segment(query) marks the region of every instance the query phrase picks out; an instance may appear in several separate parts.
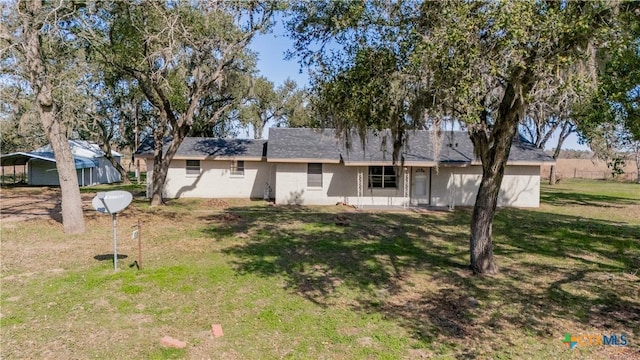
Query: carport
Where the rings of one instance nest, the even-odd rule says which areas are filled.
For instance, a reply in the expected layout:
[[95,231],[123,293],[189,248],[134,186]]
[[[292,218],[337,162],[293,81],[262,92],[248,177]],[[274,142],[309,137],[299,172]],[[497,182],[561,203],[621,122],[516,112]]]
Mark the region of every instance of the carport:
[[[38,176],[38,174],[43,174],[43,171],[48,172],[58,172],[55,165],[56,161],[53,152],[17,152],[6,154],[0,154],[0,164],[2,168],[2,182],[4,185],[5,171],[5,166],[13,167],[13,171],[14,183],[16,183],[16,166],[23,166],[22,178],[21,181],[25,181],[25,174],[29,174],[27,184],[32,185],[34,182],[33,176]],[[88,185],[93,183],[93,173],[92,169],[97,167],[97,163],[92,159],[78,156],[74,156],[75,166],[78,173],[79,185],[85,187],[85,169],[88,169],[89,181]],[[36,161],[43,164],[49,164],[44,168],[32,169],[31,162]],[[56,176],[56,182],[49,184],[38,183],[38,185],[58,185]]]
[[22,177],[21,181],[25,181],[24,177],[26,173],[26,166],[28,162],[31,158],[28,153],[22,152],[15,152],[17,153],[4,154],[0,154],[0,160],[2,180],[2,184],[5,185],[5,167],[13,167],[13,183],[16,184],[16,166],[23,166]]

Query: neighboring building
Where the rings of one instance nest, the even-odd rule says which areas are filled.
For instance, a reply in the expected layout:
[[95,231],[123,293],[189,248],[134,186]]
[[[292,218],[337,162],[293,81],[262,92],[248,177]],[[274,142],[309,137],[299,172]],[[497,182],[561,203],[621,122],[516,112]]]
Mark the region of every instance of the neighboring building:
[[[112,183],[121,181],[120,173],[117,170],[105,156],[103,152],[98,145],[82,140],[69,140],[69,145],[74,158],[77,172],[79,185],[83,186]],[[50,145],[43,147],[30,152],[19,152],[0,155],[0,161],[3,168],[7,166],[23,166],[26,170],[28,176],[27,181],[28,185],[41,186],[55,186],[59,185],[59,180],[54,155],[51,149]],[[112,155],[119,164],[122,155],[112,150]]]
[[[164,196],[168,198],[192,197],[213,198],[269,198],[280,204],[324,205],[342,203],[358,206],[401,206],[414,205],[437,206],[470,206],[474,204],[482,172],[480,162],[474,158],[473,146],[466,132],[446,132],[441,139],[440,150],[436,160],[431,132],[425,131],[410,132],[408,141],[400,155],[402,160],[394,165],[392,161],[392,140],[389,133],[369,133],[363,148],[361,139],[354,134],[351,147],[347,148],[344,142],[337,138],[333,129],[273,128],[269,132],[269,140],[233,140],[202,138],[186,138],[177,151],[168,172]],[[540,165],[554,162],[552,158],[521,138],[516,138],[512,147],[499,198],[499,206],[539,207]],[[151,143],[145,143],[135,155],[147,161],[149,187],[152,179],[153,148]]]

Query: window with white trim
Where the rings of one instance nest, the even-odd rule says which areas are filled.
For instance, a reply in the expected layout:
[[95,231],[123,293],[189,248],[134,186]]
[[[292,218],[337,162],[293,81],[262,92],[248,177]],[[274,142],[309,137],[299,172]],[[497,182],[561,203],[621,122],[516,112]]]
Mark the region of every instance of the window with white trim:
[[308,163],[307,180],[307,187],[322,187],[322,163]]
[[189,175],[199,175],[200,173],[200,160],[186,160],[186,174]]
[[235,160],[231,162],[231,164],[230,175],[235,176],[244,176],[245,165],[243,160],[239,160],[235,161]]
[[370,166],[369,169],[368,180],[369,188],[397,188],[397,178],[395,168],[392,166]]

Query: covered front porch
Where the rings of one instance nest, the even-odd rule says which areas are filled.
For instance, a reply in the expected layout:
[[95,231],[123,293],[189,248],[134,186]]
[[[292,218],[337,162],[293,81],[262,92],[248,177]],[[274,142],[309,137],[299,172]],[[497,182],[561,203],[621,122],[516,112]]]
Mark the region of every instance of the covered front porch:
[[457,189],[454,172],[450,171],[441,171],[442,167],[438,169],[434,166],[427,166],[421,165],[413,166],[370,165],[368,166],[356,166],[356,196],[349,202],[358,208],[368,208],[381,207],[385,208],[396,207],[435,207],[439,208],[455,206],[456,200],[455,192]]

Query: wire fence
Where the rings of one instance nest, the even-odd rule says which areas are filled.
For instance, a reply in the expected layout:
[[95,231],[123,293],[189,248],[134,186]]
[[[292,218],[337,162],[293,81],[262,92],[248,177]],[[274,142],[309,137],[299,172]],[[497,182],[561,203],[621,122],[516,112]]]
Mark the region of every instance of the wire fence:
[[614,177],[612,171],[605,171],[597,170],[599,171],[580,170],[576,168],[573,173],[573,178],[594,179],[612,179],[629,180],[633,180],[637,179],[637,172],[626,172],[622,174],[618,175]]

